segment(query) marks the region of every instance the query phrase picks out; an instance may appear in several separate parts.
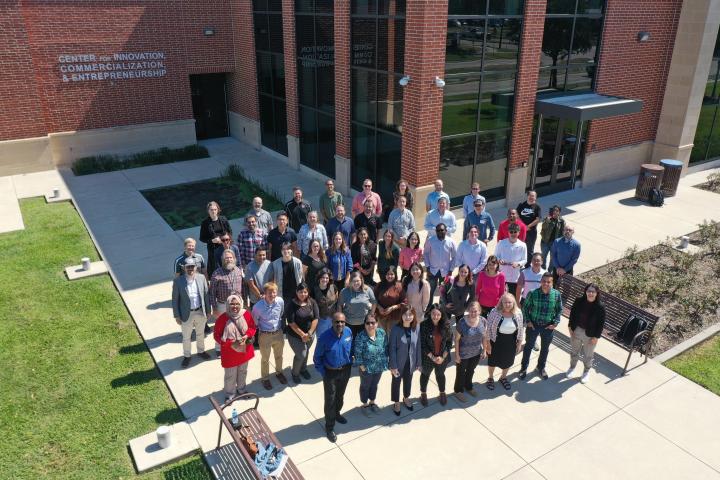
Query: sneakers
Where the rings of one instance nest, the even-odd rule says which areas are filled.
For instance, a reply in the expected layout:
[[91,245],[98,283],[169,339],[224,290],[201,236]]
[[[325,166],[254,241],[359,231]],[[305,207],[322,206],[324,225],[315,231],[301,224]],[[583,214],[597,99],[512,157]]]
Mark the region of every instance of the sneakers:
[[199,355],[198,356],[204,360],[210,360],[211,358],[211,356],[206,352],[202,352],[197,354]]
[[447,403],[447,396],[445,392],[441,392],[439,396],[439,401],[442,406],[445,406]]
[[331,443],[335,443],[337,441],[337,437],[335,433],[332,429],[326,429],[326,436]]
[[570,367],[566,372],[565,377],[566,375],[566,378],[570,379],[575,369],[575,367]]
[[191,357],[184,357],[181,363],[182,368],[187,368],[189,365],[191,361]]
[[585,371],[582,375],[580,381],[582,384],[586,384],[589,380],[589,371]]
[[338,414],[335,419],[337,423],[343,424],[347,424],[347,422],[348,422],[346,418],[340,414]]
[[421,392],[420,401],[420,402],[423,407],[427,407],[428,405],[427,395],[426,392]]
[[538,368],[537,370],[539,375],[540,375],[543,380],[547,380],[549,377],[545,369],[540,369]]
[[304,379],[309,380],[311,379],[311,375],[309,371],[307,370],[302,370],[300,373],[300,374]]
[[458,401],[464,403],[468,400],[462,392],[456,392],[455,395]]
[[519,378],[520,380],[524,380],[526,378],[527,374],[526,370],[521,370],[519,373]]
[[278,373],[277,372],[276,377],[280,383],[284,385],[287,384],[287,380],[283,373]]

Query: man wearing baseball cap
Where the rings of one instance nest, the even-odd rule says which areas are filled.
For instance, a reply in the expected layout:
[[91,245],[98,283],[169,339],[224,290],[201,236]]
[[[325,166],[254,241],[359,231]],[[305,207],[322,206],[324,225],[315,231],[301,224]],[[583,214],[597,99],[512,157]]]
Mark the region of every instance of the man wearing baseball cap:
[[191,362],[191,337],[193,329],[195,330],[197,351],[199,357],[206,360],[211,358],[205,351],[204,345],[205,329],[211,306],[210,301],[208,284],[204,275],[198,275],[196,261],[192,256],[185,259],[184,274],[175,278],[173,282],[172,295],[172,301],[173,315],[177,324],[181,326],[183,341],[183,354],[182,367],[186,368]]

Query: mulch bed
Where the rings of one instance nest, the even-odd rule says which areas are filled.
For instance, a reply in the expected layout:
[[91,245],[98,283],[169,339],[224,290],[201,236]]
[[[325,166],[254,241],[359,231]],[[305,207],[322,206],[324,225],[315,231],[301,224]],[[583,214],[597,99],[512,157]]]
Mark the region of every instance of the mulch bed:
[[699,248],[693,253],[680,252],[666,242],[641,251],[630,249],[622,259],[584,273],[579,277],[586,281],[597,283],[601,289],[626,300],[660,317],[654,332],[651,355],[657,355],[691,337],[710,325],[720,322],[720,223],[706,223],[697,231],[689,234],[691,244]]
[[697,188],[705,190],[720,194],[720,173],[716,173],[709,176],[707,182],[693,186]]

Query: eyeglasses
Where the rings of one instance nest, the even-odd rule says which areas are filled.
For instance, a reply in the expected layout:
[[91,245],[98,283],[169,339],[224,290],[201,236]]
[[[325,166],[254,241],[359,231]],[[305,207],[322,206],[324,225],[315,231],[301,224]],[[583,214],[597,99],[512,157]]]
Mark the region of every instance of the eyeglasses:
[[368,184],[362,186],[365,188],[372,188],[372,185]]

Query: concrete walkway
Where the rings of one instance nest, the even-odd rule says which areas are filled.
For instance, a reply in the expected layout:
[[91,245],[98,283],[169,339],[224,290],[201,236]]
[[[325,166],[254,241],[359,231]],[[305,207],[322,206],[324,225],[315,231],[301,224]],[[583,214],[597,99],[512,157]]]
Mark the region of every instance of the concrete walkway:
[[[644,365],[635,357],[628,376],[619,377],[626,353],[604,341],[598,344],[597,371],[586,386],[563,377],[568,364],[566,328],[562,326],[550,351],[547,382],[531,374],[524,383],[511,376],[513,390],[507,393],[498,385],[493,392],[478,384],[479,397],[463,405],[452,398],[444,408],[436,400],[438,389],[432,380],[428,393],[432,403],[424,409],[416,400],[413,413],[405,409],[399,419],[386,407],[377,418],[368,419],[359,414],[358,376],[352,376],[345,399],[348,425],[338,425],[338,443],[330,444],[323,435],[322,382],[317,374],[299,386],[278,386],[269,394],[259,384],[259,358],[249,364],[249,389],[261,395],[260,411],[307,478],[447,478],[456,475],[490,478],[532,479],[537,478],[720,478],[720,437],[715,433],[720,422],[720,398],[651,360]],[[233,140],[207,142],[212,158],[81,177],[63,171],[63,178],[142,335],[203,450],[209,453],[216,446],[218,420],[206,396],[221,396],[222,370],[217,359],[202,362],[194,358],[189,369],[180,369],[181,337],[170,310],[171,261],[182,249],[183,232],[173,232],[145,200],[138,190],[214,177],[231,161],[252,167],[257,175],[273,181],[277,191],[287,192],[294,183],[305,187],[307,197],[314,199],[324,188],[316,178],[289,170],[280,159],[253,150]],[[656,209],[632,200],[633,179],[540,198],[543,207],[556,203],[563,206],[584,248],[579,270],[589,269],[620,257],[625,249],[634,244],[645,246],[692,231],[704,218],[720,220],[720,214],[707,206],[718,202],[718,195],[690,187],[703,181],[709,171],[684,177],[677,197],[668,199],[664,208]],[[380,382],[378,401],[381,406],[389,405],[389,373]],[[485,380],[487,371],[482,365],[474,375],[477,383]],[[447,369],[447,382],[451,388],[456,369]],[[285,346],[285,367],[292,361],[292,351]],[[413,396],[420,394],[415,377]],[[505,214],[493,212],[498,221]]]

